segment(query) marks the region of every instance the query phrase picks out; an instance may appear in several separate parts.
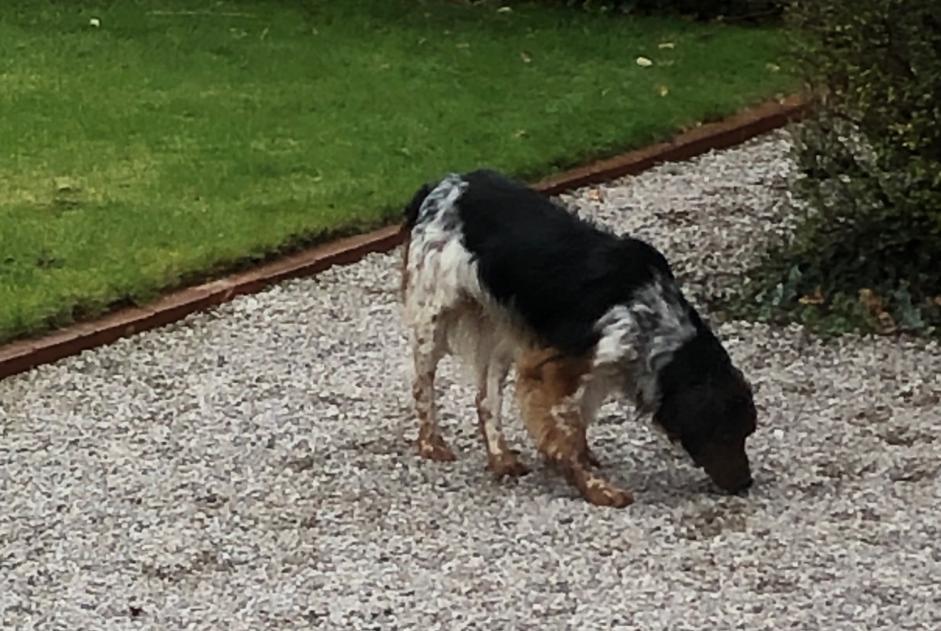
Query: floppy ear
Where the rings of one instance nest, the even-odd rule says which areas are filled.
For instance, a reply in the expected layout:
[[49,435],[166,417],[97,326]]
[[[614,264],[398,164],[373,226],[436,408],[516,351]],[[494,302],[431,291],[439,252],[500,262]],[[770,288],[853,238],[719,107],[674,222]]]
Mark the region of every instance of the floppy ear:
[[662,399],[659,407],[654,416],[654,420],[662,427],[671,438],[679,440],[688,452],[693,453],[699,449],[712,432],[716,421],[714,417],[715,402],[713,398],[714,394],[709,387],[693,386],[667,396]]

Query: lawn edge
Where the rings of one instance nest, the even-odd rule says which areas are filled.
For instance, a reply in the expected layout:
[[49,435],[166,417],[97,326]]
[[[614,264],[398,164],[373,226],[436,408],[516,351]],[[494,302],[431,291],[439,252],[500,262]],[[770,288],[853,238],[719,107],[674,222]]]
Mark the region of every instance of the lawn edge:
[[[404,236],[397,224],[362,234],[330,241],[219,279],[170,292],[146,305],[119,309],[98,318],[73,324],[53,332],[0,345],[0,379],[5,378],[126,337],[178,321],[191,314],[209,309],[239,296],[258,292],[273,284],[294,278],[313,275],[333,266],[353,264],[371,253],[385,253],[400,245]],[[536,182],[532,187],[546,194],[554,194],[639,173],[661,163],[686,160],[712,150],[728,148],[802,118],[809,105],[800,94],[782,99],[768,101],[716,122],[706,123],[681,133],[669,140],[568,170]]]

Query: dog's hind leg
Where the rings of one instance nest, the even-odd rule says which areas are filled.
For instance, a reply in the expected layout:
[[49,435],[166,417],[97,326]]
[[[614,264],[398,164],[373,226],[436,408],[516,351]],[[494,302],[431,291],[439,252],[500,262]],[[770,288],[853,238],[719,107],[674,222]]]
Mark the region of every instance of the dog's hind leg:
[[438,461],[452,461],[457,458],[441,434],[437,422],[434,386],[436,367],[444,353],[443,332],[440,325],[440,313],[419,320],[412,325],[411,330],[414,371],[412,391],[419,423],[417,446],[419,454],[425,458]]
[[522,354],[517,365],[518,374],[517,393],[524,421],[540,452],[565,475],[566,479],[592,504],[619,507],[627,506],[634,501],[630,491],[618,488],[592,471],[589,462],[591,457],[586,444],[586,424],[584,399],[588,386],[584,379],[590,368],[589,360],[554,358],[550,351],[535,350]]
[[478,378],[478,391],[476,402],[480,430],[488,452],[488,467],[497,477],[526,475],[528,468],[518,459],[518,453],[508,447],[503,433],[501,417],[503,388],[510,364],[506,359],[496,352],[491,354],[485,367],[481,369]]

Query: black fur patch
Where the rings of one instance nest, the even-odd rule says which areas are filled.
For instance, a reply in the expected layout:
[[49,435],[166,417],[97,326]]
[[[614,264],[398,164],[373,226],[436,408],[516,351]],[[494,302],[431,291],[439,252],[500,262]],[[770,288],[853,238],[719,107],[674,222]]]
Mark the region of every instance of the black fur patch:
[[469,185],[458,201],[465,246],[476,259],[481,282],[499,302],[520,316],[543,342],[571,355],[582,355],[590,351],[600,338],[595,324],[613,306],[628,302],[637,289],[653,282],[656,273],[673,278],[667,260],[651,245],[633,238],[620,238],[578,218],[543,195],[521,184],[489,170],[478,170],[462,176]]

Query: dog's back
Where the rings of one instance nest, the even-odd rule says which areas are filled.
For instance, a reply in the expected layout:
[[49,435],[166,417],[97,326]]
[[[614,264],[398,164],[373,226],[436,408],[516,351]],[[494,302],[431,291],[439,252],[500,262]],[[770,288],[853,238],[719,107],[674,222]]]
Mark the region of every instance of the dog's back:
[[449,240],[465,254],[455,264],[465,263],[472,267],[464,277],[471,276],[481,287],[464,287],[464,291],[489,304],[497,304],[518,319],[545,344],[576,356],[588,352],[599,340],[598,322],[613,306],[629,302],[635,293],[661,279],[673,280],[668,263],[656,249],[642,241],[626,237],[620,238],[572,214],[545,196],[492,170],[477,170],[461,176],[448,176],[435,187],[425,185],[406,208],[406,225],[412,233],[412,249],[417,246],[424,252],[442,247]]

